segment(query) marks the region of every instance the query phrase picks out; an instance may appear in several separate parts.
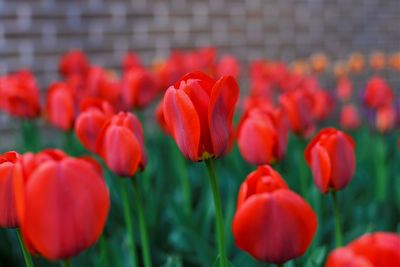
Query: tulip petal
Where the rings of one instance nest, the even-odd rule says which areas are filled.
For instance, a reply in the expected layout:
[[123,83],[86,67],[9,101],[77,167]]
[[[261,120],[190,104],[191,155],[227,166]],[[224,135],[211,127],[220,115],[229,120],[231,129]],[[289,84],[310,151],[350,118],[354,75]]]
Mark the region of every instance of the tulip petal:
[[329,189],[330,178],[332,170],[329,155],[326,149],[321,146],[317,144],[312,151],[311,157],[312,157],[311,163],[311,167],[315,183],[319,190],[323,193],[327,193]]
[[[373,267],[376,265],[374,265],[365,258],[361,256],[354,254],[350,249],[346,248],[339,248],[332,252],[329,256],[327,260],[326,267]],[[380,266],[384,266],[386,265],[382,265]]]
[[355,158],[353,145],[343,133],[339,132],[337,134],[329,138],[326,148],[329,154],[330,159],[331,163],[331,182],[333,186],[337,191],[345,187],[351,180],[354,174],[355,170]]
[[170,87],[167,91],[164,98],[164,117],[170,133],[174,138],[178,146],[185,157],[193,161],[197,161],[199,157],[198,152],[200,137],[200,122],[199,117],[191,100],[183,91]]
[[70,158],[59,162],[49,161],[42,165],[34,172],[26,185],[25,193],[26,199],[25,219],[21,227],[24,234],[29,239],[40,254],[49,259],[54,260],[70,258],[94,244],[99,237],[104,227],[109,209],[109,195],[105,183],[96,171],[90,164],[80,160]]
[[14,164],[10,162],[5,162],[0,164],[0,227],[17,227],[18,225],[17,215],[16,208],[16,203],[14,191],[14,183],[13,174]]
[[268,193],[258,194],[251,197],[245,201],[237,211],[233,221],[233,229],[236,245],[240,248],[248,252],[254,257],[259,260],[277,264],[282,264],[291,259],[301,256],[306,250],[310,244],[316,231],[317,223],[317,219],[315,214],[309,205],[299,196],[289,190],[283,189]]
[[229,75],[218,80],[214,86],[211,93],[210,102],[208,113],[208,117],[212,143],[213,143],[214,153],[217,156],[223,154],[229,149],[232,136],[232,121],[235,109],[235,106],[239,96],[239,88],[234,78]]

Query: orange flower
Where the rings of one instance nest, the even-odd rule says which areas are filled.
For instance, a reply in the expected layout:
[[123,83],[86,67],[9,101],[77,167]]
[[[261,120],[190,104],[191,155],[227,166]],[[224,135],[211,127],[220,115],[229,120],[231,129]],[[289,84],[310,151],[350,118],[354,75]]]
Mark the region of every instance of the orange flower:
[[83,145],[90,151],[95,152],[96,148],[96,142],[102,128],[105,123],[114,113],[112,106],[106,101],[99,99],[87,98],[82,101],[80,108],[81,112],[76,120],[75,129],[75,133],[78,138]]
[[393,128],[395,124],[396,120],[396,113],[394,107],[391,105],[387,106],[385,106],[380,108],[376,111],[376,115],[375,119],[376,127],[380,132],[385,132]]
[[50,123],[59,128],[65,131],[67,131],[73,128],[75,117],[74,93],[71,87],[67,84],[62,82],[58,82],[51,85],[47,93],[46,112],[47,117]]
[[107,218],[110,205],[109,194],[105,182],[95,166],[88,161],[67,156],[61,152],[56,151],[52,152],[48,151],[35,156],[31,155],[22,162],[21,169],[25,169],[25,164],[30,164],[29,171],[22,171],[16,174],[17,183],[15,187],[18,193],[16,198],[21,229],[25,241],[32,253],[37,253],[46,258],[52,260],[67,259],[73,257],[94,244],[102,233]]
[[256,107],[246,112],[242,118],[238,128],[238,143],[240,152],[247,162],[257,165],[266,164],[270,164],[284,157],[286,151],[289,123],[281,110],[269,108],[258,108]]
[[286,184],[280,175],[269,166],[266,165],[258,167],[255,172],[250,173],[240,188],[236,212],[234,216],[232,227],[236,245],[241,249],[247,252],[255,258],[269,263],[282,264],[290,260],[303,255],[309,246],[313,238],[317,228],[317,218],[315,213],[305,200],[295,193],[289,190]]
[[186,75],[173,86],[169,87],[164,97],[163,111],[168,131],[173,137],[184,156],[190,160],[197,161],[219,156],[225,153],[230,149],[233,136],[233,128],[232,121],[235,107],[239,93],[239,89],[235,80],[230,76],[225,76],[216,81],[205,74],[200,72],[193,72]]
[[305,158],[313,173],[315,184],[322,193],[327,193],[330,189],[339,190],[345,187],[351,180],[355,171],[355,165],[354,142],[352,138],[346,134],[333,128],[325,128],[320,131],[311,141],[306,148],[305,153]]
[[367,234],[355,240],[344,248],[334,250],[329,256],[325,267],[345,267],[349,266],[360,267],[400,266],[400,237],[398,234],[386,232],[377,232],[375,233]]
[[120,176],[132,177],[139,167],[140,169],[144,169],[147,161],[145,151],[142,126],[136,116],[131,113],[120,112],[120,113],[110,118],[103,127],[97,139],[96,150],[106,163],[110,170]]

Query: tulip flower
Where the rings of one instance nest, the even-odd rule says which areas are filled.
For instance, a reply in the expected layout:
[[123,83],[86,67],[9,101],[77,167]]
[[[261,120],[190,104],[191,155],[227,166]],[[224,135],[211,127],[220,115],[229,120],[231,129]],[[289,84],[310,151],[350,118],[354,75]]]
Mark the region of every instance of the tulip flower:
[[340,113],[340,125],[345,129],[351,130],[355,129],[359,127],[361,123],[358,111],[356,107],[352,104],[348,104],[344,106],[343,106]]
[[239,89],[235,80],[229,76],[223,77],[216,81],[201,72],[193,72],[186,75],[173,86],[169,87],[164,97],[163,111],[168,131],[172,135],[181,151],[185,157],[193,161],[199,161],[225,154],[230,148],[233,135],[233,130],[232,121],[235,107],[239,93]]
[[377,109],[383,107],[388,106],[392,104],[394,99],[394,95],[392,90],[385,80],[381,77],[375,76],[369,80],[365,89],[364,96],[364,102],[366,106],[373,109]]
[[122,85],[123,83],[122,94],[123,98],[127,107],[132,108],[142,108],[148,105],[157,95],[159,91],[157,85],[155,77],[148,71],[142,68],[132,68],[124,74]]
[[217,77],[230,76],[235,77],[233,78],[238,79],[240,75],[240,65],[238,61],[234,56],[230,55],[224,55],[226,56],[222,57],[218,63],[217,68]]
[[325,128],[320,131],[312,140],[308,145],[305,152],[305,158],[313,173],[315,183],[318,189],[323,193],[327,193],[331,189],[338,191],[346,187],[353,177],[355,170],[355,165],[354,142],[352,138],[346,134],[333,128]]
[[349,58],[348,61],[348,66],[350,71],[354,73],[358,73],[362,72],[365,66],[365,57],[360,53],[352,53]]
[[377,232],[364,235],[353,241],[344,248],[337,249],[330,254],[325,267],[348,267],[346,266],[363,267],[399,266],[400,262],[400,237],[398,234],[386,232]]
[[342,101],[348,101],[351,97],[353,89],[353,87],[351,81],[348,77],[344,76],[345,77],[340,77],[338,80],[336,88],[336,94],[338,98]]
[[112,106],[106,101],[100,99],[86,98],[81,104],[80,108],[81,112],[78,116],[76,120],[75,127],[75,133],[78,138],[83,145],[90,151],[95,152],[96,150],[96,142],[102,128],[105,123],[114,113]]
[[137,53],[130,52],[124,55],[122,63],[122,68],[123,72],[126,72],[133,68],[142,68],[143,66],[140,58]]
[[247,252],[255,258],[268,263],[283,264],[288,261],[303,255],[311,243],[317,228],[317,218],[315,213],[306,201],[298,195],[290,190],[278,172],[274,171],[271,167],[265,165],[259,167],[249,175],[240,187],[236,212],[233,219],[232,227],[236,245],[241,249]]
[[[32,253],[37,253],[46,258],[52,260],[68,259],[78,254],[93,245],[102,233],[107,218],[110,205],[109,194],[105,183],[97,168],[86,160],[66,156],[56,152],[49,152],[39,155],[40,159],[31,159],[36,162],[34,168],[29,168],[30,171],[21,171],[16,176],[19,192],[17,196],[18,217],[24,238]],[[24,169],[24,161],[21,168]]]
[[155,117],[160,128],[164,133],[168,134],[168,131],[164,116],[163,107],[163,101],[161,101],[157,106],[155,112]]
[[354,142],[352,138],[346,134],[333,128],[325,128],[320,131],[311,141],[306,148],[305,153],[305,158],[313,173],[314,181],[316,186],[322,193],[326,193],[331,189],[336,222],[336,245],[341,246],[342,242],[342,238],[339,213],[336,195],[336,191],[343,189],[351,180],[355,171],[355,163]]
[[313,54],[310,60],[311,62],[311,66],[313,71],[317,73],[323,73],[327,68],[329,64],[329,60],[325,54],[321,53],[315,53],[317,54]]
[[118,175],[124,177],[132,177],[138,168],[144,169],[147,161],[144,148],[143,131],[141,125],[135,114],[121,112],[116,115],[112,116],[104,125],[97,139],[96,150],[99,155],[103,158],[109,168]]
[[376,71],[379,71],[385,68],[386,64],[386,55],[382,52],[375,52],[370,55],[369,62],[371,68]]
[[85,76],[89,68],[89,62],[85,54],[82,52],[78,50],[72,50],[61,57],[59,64],[59,73],[66,77],[77,75],[78,76]]
[[18,227],[18,223],[16,207],[14,189],[14,168],[17,161],[20,156],[19,154],[13,151],[4,153],[6,154],[0,156],[0,227],[10,228],[14,228]]
[[315,127],[315,119],[311,111],[313,108],[313,102],[314,100],[311,94],[302,89],[291,92],[285,93],[280,96],[279,101],[284,111],[288,117],[290,122],[292,131],[302,136],[308,136],[314,131]]
[[65,131],[72,129],[74,124],[75,116],[74,93],[72,88],[67,84],[62,82],[58,82],[51,85],[47,93],[46,112],[47,117],[50,123],[59,128]]
[[254,108],[245,113],[245,114],[241,120],[238,130],[238,140],[239,150],[247,162],[257,165],[266,164],[271,164],[283,158],[285,154],[286,150],[289,124],[286,117],[280,110],[269,108]]
[[36,83],[35,79],[33,75],[30,71],[23,70],[14,74],[6,76],[0,79],[0,108],[8,113],[13,116],[23,118],[33,118],[38,116],[40,112],[39,93],[39,89]]
[[376,114],[375,122],[377,130],[382,133],[386,132],[394,127],[394,126],[396,122],[396,113],[394,107],[391,105],[387,106],[385,106],[377,109]]

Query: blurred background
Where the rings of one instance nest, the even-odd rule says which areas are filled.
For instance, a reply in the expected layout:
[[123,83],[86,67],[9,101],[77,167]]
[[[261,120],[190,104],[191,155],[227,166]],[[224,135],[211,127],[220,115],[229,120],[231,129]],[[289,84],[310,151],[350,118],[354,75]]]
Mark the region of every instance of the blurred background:
[[189,0],[93,0],[85,1],[63,0],[40,0],[18,1],[0,0],[0,75],[22,68],[32,69],[43,89],[57,78],[57,63],[60,55],[71,49],[78,48],[87,53],[93,63],[110,68],[119,68],[123,55],[130,50],[140,53],[144,63],[150,64],[154,59],[167,57],[172,48],[188,49],[212,45],[219,49],[220,53],[228,52],[234,54],[245,64],[253,59],[264,58],[290,60],[307,57],[316,52],[322,51],[332,58],[343,58],[355,50],[366,54],[376,50],[391,52],[399,50],[400,34],[398,27],[400,23],[400,0],[268,0],[211,0],[207,1]]

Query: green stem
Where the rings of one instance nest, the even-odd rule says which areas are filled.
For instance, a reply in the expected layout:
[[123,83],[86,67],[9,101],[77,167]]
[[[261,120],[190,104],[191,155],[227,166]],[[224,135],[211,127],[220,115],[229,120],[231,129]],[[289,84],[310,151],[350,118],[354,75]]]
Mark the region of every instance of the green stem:
[[17,236],[19,241],[25,262],[26,267],[32,267],[34,266],[32,260],[31,256],[27,249],[23,240],[21,236],[20,230],[18,229],[15,231],[17,232]]
[[335,191],[331,191],[331,193],[333,201],[333,205],[335,220],[335,231],[336,247],[341,247],[343,243],[342,238],[342,234],[340,218],[340,214],[338,206],[336,193]]
[[63,260],[62,262],[62,266],[65,267],[72,267],[72,263],[70,259],[66,259],[68,260]]
[[125,222],[128,233],[130,240],[131,259],[132,265],[134,267],[138,266],[136,251],[134,231],[132,221],[131,210],[128,197],[127,190],[124,184],[123,183],[123,179],[125,178],[118,178],[118,179],[120,190],[121,199],[123,204],[123,210]]
[[220,260],[220,267],[227,267],[228,263],[227,258],[225,246],[224,229],[224,224],[223,220],[221,200],[220,193],[218,188],[216,174],[214,164],[212,159],[204,160],[207,167],[210,182],[213,195],[214,204],[215,208],[215,213],[217,233],[217,238]]
[[103,263],[102,266],[108,267],[109,265],[108,253],[107,248],[107,242],[103,232],[103,234],[100,237],[100,246],[102,262]]
[[190,217],[191,213],[191,190],[190,181],[188,175],[188,173],[185,161],[181,154],[178,150],[175,144],[169,143],[173,145],[171,148],[174,154],[174,158],[177,159],[176,165],[175,165],[177,169],[177,174],[180,180],[183,198],[183,202],[185,214],[189,217]]
[[38,129],[36,123],[36,121],[32,119],[22,119],[20,123],[21,132],[22,136],[22,142],[23,146],[22,150],[25,151],[31,151],[35,152],[38,151],[39,147],[39,138]]
[[146,221],[145,219],[142,198],[138,181],[139,180],[135,177],[131,178],[133,185],[133,190],[136,207],[139,219],[139,227],[142,245],[142,253],[144,264],[145,267],[151,267],[152,263],[149,245],[147,229]]
[[376,192],[376,196],[377,200],[381,202],[385,201],[387,193],[387,171],[386,173],[387,167],[385,161],[386,150],[385,147],[385,143],[383,139],[384,136],[380,135],[376,137],[376,145],[375,158],[374,156],[375,162],[375,166]]
[[284,267],[284,264],[277,264],[277,267]]

